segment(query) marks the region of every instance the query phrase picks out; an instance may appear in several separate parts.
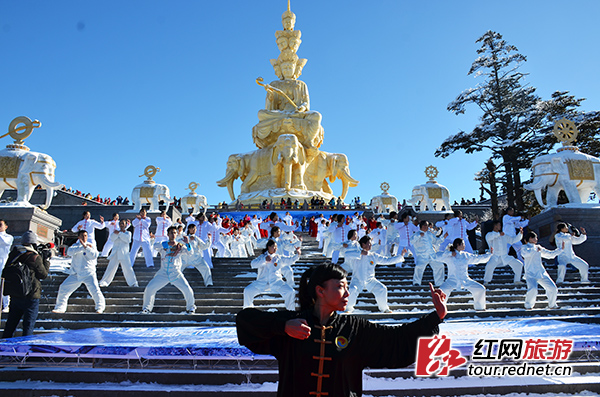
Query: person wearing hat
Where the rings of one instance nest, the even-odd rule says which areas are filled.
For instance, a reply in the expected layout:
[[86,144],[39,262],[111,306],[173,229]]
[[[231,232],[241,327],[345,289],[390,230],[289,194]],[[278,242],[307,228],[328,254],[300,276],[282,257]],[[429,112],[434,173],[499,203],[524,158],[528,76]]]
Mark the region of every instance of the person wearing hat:
[[11,296],[9,311],[2,337],[7,339],[12,337],[21,319],[23,319],[23,328],[22,336],[32,335],[39,309],[39,302],[41,295],[41,280],[47,277],[50,265],[48,260],[39,255],[35,249],[38,240],[36,234],[32,231],[26,231],[21,238],[20,244],[15,246],[10,253],[6,263],[9,264],[16,260],[18,260],[30,268],[32,275],[32,288],[29,294],[23,297]]

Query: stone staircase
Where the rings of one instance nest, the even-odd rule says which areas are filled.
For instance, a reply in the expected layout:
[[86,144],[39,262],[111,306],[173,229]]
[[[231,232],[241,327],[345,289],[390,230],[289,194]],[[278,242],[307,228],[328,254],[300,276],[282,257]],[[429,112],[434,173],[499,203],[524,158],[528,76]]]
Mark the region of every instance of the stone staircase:
[[[223,396],[274,396],[275,387],[264,382],[277,382],[277,366],[273,360],[225,360],[220,362],[174,363],[127,363],[127,367],[115,362],[96,362],[92,364],[62,363],[54,366],[29,364],[30,368],[17,369],[14,365],[0,365],[0,387],[3,396],[82,395],[117,395],[134,396],[151,393],[204,396],[219,394]],[[67,312],[63,314],[52,313],[58,288],[67,275],[55,274],[44,282],[36,332],[97,327],[230,326],[235,325],[235,315],[242,307],[244,287],[256,277],[250,266],[250,259],[214,259],[213,286],[207,288],[196,269],[186,269],[184,273],[195,293],[197,311],[194,315],[185,314],[185,304],[182,294],[170,284],[157,294],[154,313],[141,314],[143,290],[160,265],[157,259],[154,268],[146,268],[140,257],[133,266],[141,288],[128,287],[119,269],[111,286],[102,289],[108,306],[103,314],[95,314],[93,301],[83,285],[71,296]],[[590,270],[590,284],[580,284],[574,269],[569,268],[566,283],[559,286],[558,310],[548,310],[544,292],[541,288],[535,310],[525,310],[523,305],[526,286],[513,284],[513,273],[507,268],[497,269],[492,283],[487,286],[487,311],[474,311],[471,293],[456,290],[449,299],[447,323],[457,321],[531,318],[552,319],[590,323],[600,323],[600,268],[593,263]],[[413,369],[365,371],[365,396],[405,395],[448,396],[466,394],[507,394],[512,392],[561,393],[576,395],[586,390],[600,393],[600,365],[580,353],[571,357],[574,375],[565,383],[560,378],[525,380],[516,377],[510,382],[495,382],[496,378],[477,378],[476,385],[468,383],[464,368],[452,372],[456,386],[449,387],[446,379],[415,379]],[[432,310],[428,286],[412,286],[412,259],[408,258],[403,267],[383,266],[377,268],[377,278],[388,286],[388,300],[393,313],[385,314],[378,311],[373,295],[365,292],[360,295],[354,314],[378,322],[396,324],[411,321]],[[315,241],[304,236],[303,255],[295,267],[296,284],[307,266],[323,262],[324,258],[318,253]],[[258,296],[254,304],[261,309],[284,309],[283,301],[277,294]],[[483,279],[484,264],[470,268],[471,277],[479,282]],[[98,265],[99,279],[104,272],[107,261],[100,258]],[[433,280],[431,270],[426,269],[423,284]],[[382,389],[379,381],[386,378],[396,378]],[[551,277],[556,279],[556,267],[548,266]]]

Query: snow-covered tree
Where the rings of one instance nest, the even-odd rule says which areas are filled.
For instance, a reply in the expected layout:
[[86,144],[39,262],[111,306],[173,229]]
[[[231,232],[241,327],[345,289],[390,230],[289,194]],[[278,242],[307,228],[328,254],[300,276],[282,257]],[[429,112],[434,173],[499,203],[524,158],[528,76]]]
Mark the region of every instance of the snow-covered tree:
[[458,150],[464,150],[467,154],[487,150],[492,153],[492,159],[501,159],[500,164],[508,205],[523,210],[523,204],[520,171],[527,163],[526,158],[530,156],[527,150],[527,142],[523,137],[537,127],[542,117],[539,105],[541,100],[535,93],[535,88],[524,83],[525,74],[519,71],[520,66],[526,61],[526,57],[518,52],[516,47],[507,43],[498,32],[488,31],[476,41],[482,45],[476,52],[480,55],[473,63],[468,73],[484,80],[474,88],[467,89],[448,105],[448,110],[457,114],[465,113],[467,105],[476,105],[483,113],[478,124],[469,132],[462,131],[446,139],[436,151],[435,155],[445,157]]

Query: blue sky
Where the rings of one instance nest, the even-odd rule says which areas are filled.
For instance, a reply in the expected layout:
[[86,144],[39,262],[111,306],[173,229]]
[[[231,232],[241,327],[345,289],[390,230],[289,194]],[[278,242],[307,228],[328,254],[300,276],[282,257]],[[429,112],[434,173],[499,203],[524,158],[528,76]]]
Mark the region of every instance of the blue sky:
[[[191,181],[200,183],[199,191],[212,204],[229,199],[226,189],[214,183],[224,175],[228,155],[255,150],[250,133],[259,109],[264,107],[265,91],[254,82],[259,75],[270,81],[276,79],[268,59],[279,56],[273,32],[281,29],[281,15],[288,5],[285,0],[239,1],[23,1],[5,0],[0,3],[0,136],[13,118],[24,115],[43,123],[25,143],[33,150],[50,154],[58,164],[56,180],[76,189],[105,197],[128,196],[148,164],[162,168],[155,181],[167,184],[176,197],[184,196]],[[321,150],[348,155],[351,173],[361,184],[350,190],[346,201],[358,195],[364,201],[380,193],[379,185],[385,181],[391,185],[390,194],[409,199],[412,187],[425,182],[424,168],[433,164],[441,171],[437,181],[449,187],[452,199],[479,196],[479,186],[472,178],[490,155],[456,153],[445,159],[434,158],[435,149],[451,134],[472,129],[481,113],[474,106],[458,117],[445,109],[459,93],[480,81],[467,73],[479,47],[475,42],[486,30],[495,30],[529,59],[520,69],[529,74],[527,80],[545,100],[556,90],[565,90],[585,99],[583,110],[600,110],[600,80],[597,76],[600,2],[594,0],[569,2],[559,1],[382,1],[292,0],[292,10],[297,16],[296,29],[303,32],[298,56],[309,59],[300,78],[308,84],[312,109],[322,113],[325,138]],[[339,181],[333,184],[334,195],[342,192]],[[2,147],[13,142],[8,136],[0,141]]]

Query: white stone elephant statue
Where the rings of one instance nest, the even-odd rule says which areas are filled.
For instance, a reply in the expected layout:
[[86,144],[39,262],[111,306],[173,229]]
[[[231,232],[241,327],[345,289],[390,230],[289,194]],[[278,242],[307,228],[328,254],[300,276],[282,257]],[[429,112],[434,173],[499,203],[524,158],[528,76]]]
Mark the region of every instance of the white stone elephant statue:
[[397,198],[389,194],[385,194],[373,197],[370,204],[370,208],[377,213],[388,213],[392,211],[397,211],[398,207],[398,202]]
[[[557,205],[559,191],[564,191],[570,204],[578,204],[587,202],[591,192],[600,193],[600,159],[580,152],[573,146],[568,146],[560,149],[555,153],[540,156],[535,159],[532,165],[532,182],[524,185],[525,189],[533,191],[539,204],[544,208],[549,208]],[[542,194],[546,190],[546,202],[544,202]]]
[[50,155],[19,149],[12,149],[8,148],[0,151],[0,195],[1,197],[5,189],[17,189],[17,206],[32,206],[29,202],[36,186],[39,185],[46,190],[46,199],[44,205],[40,207],[45,210],[50,206],[55,190],[61,189],[65,185],[55,182],[55,174],[56,164]]
[[415,211],[442,211],[442,207],[447,211],[451,211],[449,191],[446,187],[437,183],[427,182],[427,183],[413,187],[411,200],[407,200],[407,203],[411,204]]
[[194,192],[182,197],[181,200],[182,213],[184,214],[201,212],[200,211],[201,208],[207,208],[208,206],[206,197],[198,194]]
[[349,164],[346,155],[342,154],[319,151],[307,167],[304,176],[304,180],[308,190],[317,191],[321,191],[328,194],[334,194],[326,180],[327,178],[333,183],[338,177],[342,182],[342,192],[339,196],[343,201],[347,194],[349,187],[356,187],[359,181],[351,177],[349,169]]
[[134,206],[134,211],[136,212],[140,210],[144,204],[150,204],[149,212],[159,212],[159,201],[164,201],[167,206],[167,211],[171,201],[169,188],[165,185],[156,183],[152,181],[154,183],[143,183],[134,187],[131,195]]

